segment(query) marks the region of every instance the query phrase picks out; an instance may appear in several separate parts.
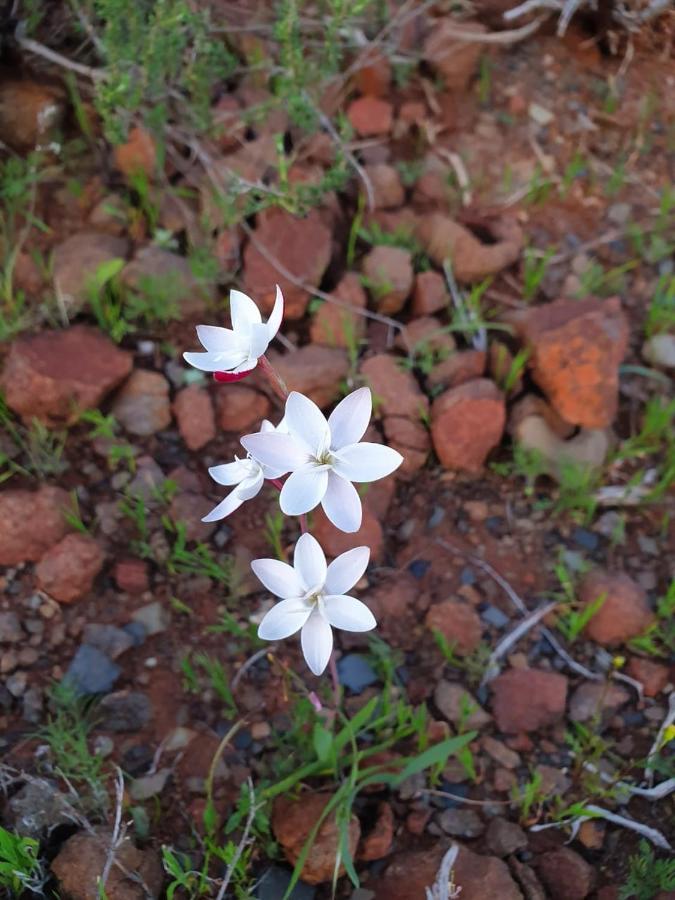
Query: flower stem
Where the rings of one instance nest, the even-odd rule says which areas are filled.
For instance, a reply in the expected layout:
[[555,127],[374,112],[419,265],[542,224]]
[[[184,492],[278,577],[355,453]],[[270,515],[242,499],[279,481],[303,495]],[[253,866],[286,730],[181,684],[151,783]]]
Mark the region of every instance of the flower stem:
[[288,397],[289,391],[284,381],[268,360],[264,355],[258,358],[258,364],[261,370],[267,378],[276,394],[285,402]]
[[299,515],[301,533],[304,534],[308,532],[307,522],[307,518],[306,514]]
[[336,712],[340,706],[341,692],[334,650],[332,651],[329,660],[329,669],[331,677],[333,689],[334,705]]

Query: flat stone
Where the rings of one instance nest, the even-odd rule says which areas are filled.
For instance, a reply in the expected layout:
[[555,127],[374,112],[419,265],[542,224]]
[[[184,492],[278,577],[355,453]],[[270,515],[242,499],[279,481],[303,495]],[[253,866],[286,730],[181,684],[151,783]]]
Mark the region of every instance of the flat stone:
[[494,694],[493,711],[499,730],[504,733],[513,733],[534,731],[557,722],[564,714],[567,694],[567,678],[557,673],[533,669],[509,669],[492,681],[491,686]]
[[84,643],[97,649],[113,660],[120,656],[134,645],[133,637],[121,628],[110,624],[88,623],[84,628],[82,634]]
[[347,654],[338,660],[337,665],[339,680],[342,685],[355,694],[359,694],[367,687],[378,682],[378,677],[365,657],[353,653]]
[[68,682],[77,693],[86,695],[101,694],[106,694],[111,691],[122,670],[99,650],[86,644],[82,644],[76,652],[64,677],[64,682]]
[[92,290],[98,292],[94,286],[96,277],[102,266],[116,259],[123,261],[129,252],[130,244],[128,238],[89,230],[71,236],[54,248],[52,256],[52,266],[54,289],[61,303],[71,316],[76,315],[90,300]]
[[25,636],[19,617],[15,612],[0,612],[0,643],[16,643],[24,640]]
[[134,622],[142,624],[145,629],[148,636],[151,636],[166,631],[170,624],[170,615],[166,608],[157,600],[134,611],[131,617]]
[[7,804],[11,815],[12,825],[18,834],[33,838],[40,839],[45,831],[59,825],[72,823],[72,809],[66,796],[58,790],[54,784],[44,778],[33,778],[27,782],[10,798]]
[[99,543],[90,535],[77,532],[67,535],[45,553],[36,567],[35,572],[39,587],[56,600],[62,603],[70,603],[80,599],[90,592],[96,578],[103,566],[105,555]]
[[132,374],[115,398],[112,409],[112,413],[129,433],[140,436],[151,435],[168,427],[171,422],[171,406],[169,398],[169,383],[161,373],[137,368]]
[[479,729],[491,721],[491,717],[482,708],[475,698],[463,686],[442,679],[436,686],[434,693],[434,702],[441,713],[448,721],[456,725],[462,723],[465,728],[474,729]]
[[459,655],[466,655],[471,653],[479,646],[482,636],[482,626],[480,618],[472,606],[466,603],[447,600],[430,607],[425,619],[425,624],[428,629],[440,631],[448,643]]
[[464,809],[447,809],[438,818],[438,823],[444,832],[453,836],[465,838],[474,838],[479,836],[485,831],[485,826],[477,813],[472,810]]
[[488,847],[495,856],[503,858],[527,847],[528,841],[527,835],[519,825],[497,816],[489,824],[486,837]]

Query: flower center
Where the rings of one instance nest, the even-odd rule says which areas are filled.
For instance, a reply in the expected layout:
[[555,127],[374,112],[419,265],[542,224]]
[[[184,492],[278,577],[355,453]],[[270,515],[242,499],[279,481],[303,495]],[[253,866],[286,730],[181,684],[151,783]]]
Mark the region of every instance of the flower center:
[[332,466],[333,462],[333,456],[329,449],[326,449],[318,454],[312,458],[312,462],[315,466],[328,467]]

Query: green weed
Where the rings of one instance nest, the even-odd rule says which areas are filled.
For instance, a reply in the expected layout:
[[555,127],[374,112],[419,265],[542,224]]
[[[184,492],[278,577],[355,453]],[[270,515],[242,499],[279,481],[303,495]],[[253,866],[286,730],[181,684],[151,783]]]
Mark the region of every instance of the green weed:
[[656,603],[656,619],[643,634],[629,640],[628,644],[631,650],[659,658],[670,658],[675,652],[675,578],[670,584],[665,595]]
[[543,253],[531,247],[527,247],[524,251],[523,256],[523,298],[529,302],[534,298],[547,272],[549,261],[555,254],[555,248],[551,247],[546,249]]
[[675,859],[657,859],[652,846],[645,840],[640,840],[638,853],[628,857],[629,871],[627,879],[620,889],[619,894],[619,900],[651,900],[661,892],[667,892],[675,890]]
[[42,862],[39,857],[39,841],[32,838],[8,831],[0,826],[0,886],[11,892],[7,896],[22,896],[24,891],[37,894],[42,893],[42,886],[45,879]]

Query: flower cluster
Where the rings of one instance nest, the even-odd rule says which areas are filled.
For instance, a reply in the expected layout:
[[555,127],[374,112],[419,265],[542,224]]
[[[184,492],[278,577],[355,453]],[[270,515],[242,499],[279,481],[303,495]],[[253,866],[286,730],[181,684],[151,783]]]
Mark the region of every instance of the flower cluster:
[[[359,530],[362,519],[361,501],[354,483],[372,482],[391,474],[402,462],[401,454],[382,444],[363,441],[372,413],[371,390],[363,386],[342,399],[327,419],[314,402],[295,390],[286,395],[284,416],[276,427],[265,419],[259,431],[240,438],[247,456],[208,469],[213,480],[233,489],[202,521],[211,522],[226,517],[260,492],[266,480],[280,489],[279,500],[283,514],[300,517],[304,533],[304,515],[321,505],[328,519],[338,528],[350,534]],[[377,625],[367,606],[347,593],[363,575],[369,560],[369,547],[358,547],[339,556],[328,565],[323,551],[313,535],[303,533],[295,546],[293,566],[274,559],[253,560],[252,569],[263,585],[281,600],[262,619],[258,635],[265,640],[279,640],[300,631],[303,654],[312,673],[322,674],[332,656],[332,627],[353,631],[368,631]],[[280,327],[283,311],[283,295],[277,285],[276,302],[267,323],[263,323],[255,301],[237,290],[230,293],[232,329],[199,325],[196,333],[206,352],[184,353],[185,361],[223,381],[236,380],[249,374],[259,364],[267,375],[273,370],[263,354]]]

